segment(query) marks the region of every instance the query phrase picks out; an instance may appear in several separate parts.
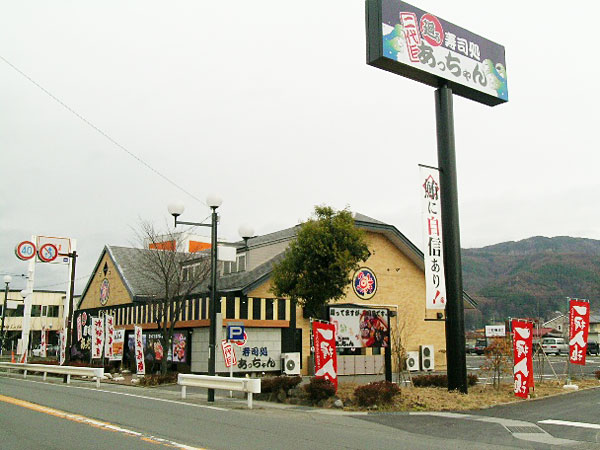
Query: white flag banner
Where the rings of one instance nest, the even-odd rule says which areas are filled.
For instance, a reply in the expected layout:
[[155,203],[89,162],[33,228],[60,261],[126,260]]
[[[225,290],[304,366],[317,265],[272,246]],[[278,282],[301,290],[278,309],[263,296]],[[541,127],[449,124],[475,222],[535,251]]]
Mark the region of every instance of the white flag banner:
[[138,375],[145,375],[145,367],[143,347],[142,332],[141,327],[135,326],[134,329],[135,345],[136,367],[136,371]]
[[40,356],[45,358],[47,355],[47,334],[48,332],[44,326],[43,325],[41,332],[40,352]]
[[92,317],[92,359],[102,358],[102,353],[104,345],[104,319],[101,317]]
[[444,310],[446,306],[446,295],[442,233],[441,196],[438,169],[420,166],[420,181],[422,185],[422,212],[424,232],[424,260],[426,284],[426,308]]
[[110,315],[105,315],[105,358],[112,358],[113,354],[114,328],[114,316]]
[[59,365],[63,365],[65,361],[66,347],[66,334],[64,331],[60,331],[60,354]]

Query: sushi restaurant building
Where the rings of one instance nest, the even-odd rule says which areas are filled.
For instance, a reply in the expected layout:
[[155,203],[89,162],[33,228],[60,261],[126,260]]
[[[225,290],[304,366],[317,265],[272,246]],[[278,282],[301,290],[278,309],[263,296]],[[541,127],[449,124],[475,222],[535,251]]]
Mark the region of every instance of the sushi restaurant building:
[[[429,369],[444,370],[446,366],[444,312],[425,309],[425,287],[423,253],[393,226],[357,213],[354,217],[356,226],[365,230],[371,255],[354,274],[344,299],[329,305],[325,318],[335,324],[338,350],[338,374],[384,374],[385,351],[392,351],[400,342],[408,352],[422,352],[426,347],[432,364]],[[226,324],[243,324],[247,335],[234,345],[237,361],[234,372],[243,373],[281,372],[311,374],[314,367],[311,355],[311,318],[305,316],[302,307],[292,304],[289,299],[274,297],[271,291],[270,276],[274,265],[282,259],[285,250],[296,235],[298,226],[232,244],[237,248],[237,261],[219,264],[218,289],[220,304],[217,327],[224,340]],[[154,251],[123,247],[105,246],[75,312],[72,357],[86,360],[90,354],[88,347],[90,317],[107,314],[114,316],[116,329],[124,333],[123,363],[130,363],[128,348],[134,325],[142,326],[145,343],[146,368],[167,356],[177,370],[198,373],[208,373],[209,314],[208,282],[201,284],[195,294],[186,299],[175,326],[174,341],[170,349],[162,349],[150,305],[159,290],[134,270],[140,251]],[[217,373],[227,373],[222,353],[217,350]],[[473,309],[475,303],[465,294],[466,306]],[[217,346],[222,337],[217,334]]]

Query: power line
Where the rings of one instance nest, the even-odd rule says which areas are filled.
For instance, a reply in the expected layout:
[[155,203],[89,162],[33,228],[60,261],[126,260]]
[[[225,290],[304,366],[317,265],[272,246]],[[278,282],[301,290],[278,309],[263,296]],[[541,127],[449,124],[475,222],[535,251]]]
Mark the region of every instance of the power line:
[[[67,283],[65,280],[64,282],[41,286],[37,287],[36,285],[35,289],[43,289],[51,287],[60,286],[62,285],[63,286],[67,284]],[[90,272],[90,274],[76,278],[75,279],[74,281],[79,281],[83,279],[89,278],[92,274]]]
[[8,65],[47,95],[87,125],[103,136],[110,142],[133,158],[160,177],[169,183],[195,200],[206,206],[206,203],[151,166],[138,156],[129,150],[87,119],[70,107],[57,97],[42,86],[21,70],[14,65],[1,55],[0,58]]

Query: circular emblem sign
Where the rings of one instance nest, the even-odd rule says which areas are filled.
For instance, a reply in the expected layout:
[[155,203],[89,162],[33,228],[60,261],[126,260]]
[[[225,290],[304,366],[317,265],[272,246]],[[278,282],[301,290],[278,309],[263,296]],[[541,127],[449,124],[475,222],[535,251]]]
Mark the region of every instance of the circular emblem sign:
[[36,253],[36,247],[32,242],[28,241],[23,241],[17,245],[15,249],[15,253],[18,258],[22,260],[28,260],[34,257]]
[[100,288],[100,302],[102,306],[105,306],[109,300],[110,288],[109,280],[106,277],[102,282]]
[[361,268],[354,274],[353,281],[353,287],[354,291],[358,297],[364,300],[367,300],[371,298],[375,295],[377,288],[377,281],[375,275],[371,269],[367,268]]
[[420,23],[421,33],[423,37],[430,45],[435,46],[441,46],[444,41],[444,31],[442,26],[438,18],[430,14],[426,14],[421,17]]
[[52,244],[48,243],[41,246],[39,250],[38,255],[41,261],[46,263],[51,262],[56,259],[58,255],[58,251],[56,246]]

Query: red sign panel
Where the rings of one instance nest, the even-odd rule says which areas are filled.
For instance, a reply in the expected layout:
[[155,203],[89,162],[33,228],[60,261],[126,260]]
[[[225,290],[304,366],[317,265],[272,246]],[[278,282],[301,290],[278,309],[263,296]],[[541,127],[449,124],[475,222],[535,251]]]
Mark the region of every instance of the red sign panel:
[[338,381],[337,380],[337,360],[335,334],[335,326],[329,323],[313,322],[312,325],[315,363],[315,377],[320,378],[324,378],[332,382],[337,390]]
[[529,394],[529,390],[533,382],[532,345],[533,325],[531,322],[516,320],[512,320],[513,338],[514,366],[514,390],[515,396],[527,398]]
[[570,347],[569,356],[570,362],[573,364],[585,365],[588,338],[590,309],[588,301],[570,299],[570,308],[569,321],[570,325],[569,342]]
[[237,360],[233,346],[229,341],[223,340],[221,343],[222,347],[225,364],[227,368],[237,365]]

